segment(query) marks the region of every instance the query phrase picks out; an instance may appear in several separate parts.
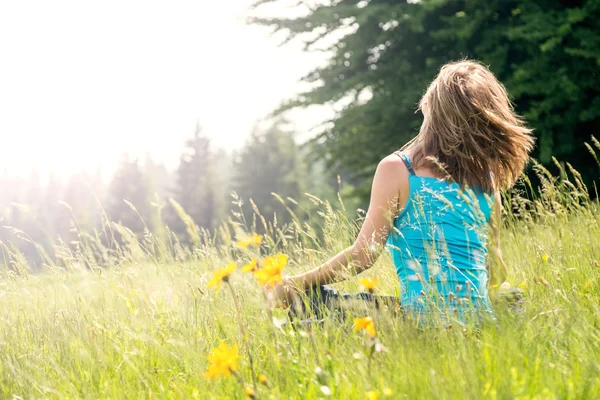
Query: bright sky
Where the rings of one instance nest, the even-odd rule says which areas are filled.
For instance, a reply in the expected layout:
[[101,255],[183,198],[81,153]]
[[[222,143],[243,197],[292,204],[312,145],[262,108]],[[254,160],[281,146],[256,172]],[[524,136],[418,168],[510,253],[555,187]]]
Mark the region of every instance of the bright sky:
[[[217,146],[228,148],[240,147],[256,121],[265,116],[283,100],[302,89],[298,79],[323,60],[324,55],[302,53],[299,44],[278,48],[279,39],[270,37],[267,28],[246,25],[247,9],[252,0],[188,1],[74,0],[0,1],[0,168],[6,167],[14,174],[28,174],[34,167],[44,174],[53,171],[62,177],[83,168],[93,171],[100,167],[111,172],[123,151],[143,158],[147,151],[156,160],[165,162],[170,169],[176,166],[185,138],[192,134],[197,119]],[[325,111],[318,110],[296,117],[298,130],[305,131],[320,119]]]

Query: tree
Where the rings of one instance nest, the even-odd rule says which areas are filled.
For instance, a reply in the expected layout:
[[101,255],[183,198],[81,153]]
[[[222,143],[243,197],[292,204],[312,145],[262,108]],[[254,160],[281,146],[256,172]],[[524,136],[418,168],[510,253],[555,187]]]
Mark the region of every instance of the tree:
[[217,149],[214,154],[213,159],[214,182],[213,183],[215,203],[213,208],[214,214],[213,223],[213,227],[216,227],[216,222],[219,222],[225,219],[230,210],[231,196],[231,187],[234,174],[234,156],[223,149]]
[[67,243],[76,238],[77,234],[76,230],[84,231],[89,233],[100,224],[102,217],[98,201],[102,202],[104,198],[104,184],[99,170],[93,176],[84,170],[71,175],[68,179],[63,191],[57,197],[55,183],[51,179],[47,188],[47,202],[54,203],[55,200],[61,204],[49,204],[48,207],[57,207],[54,230]]
[[142,170],[147,179],[148,183],[152,190],[152,195],[155,195],[162,199],[166,198],[173,193],[174,187],[173,183],[174,179],[174,175],[173,172],[168,170],[166,166],[162,163],[154,161],[151,156],[147,154],[144,161]]
[[[107,203],[107,212],[110,219],[120,223],[134,232],[139,233],[144,231],[144,223],[149,224],[151,220],[151,197],[149,184],[139,165],[137,160],[130,160],[129,155],[124,155],[120,162],[119,166],[113,177],[109,187]],[[132,208],[129,204],[135,206],[135,212]],[[153,229],[150,225],[148,229]]]
[[[213,161],[210,150],[210,140],[203,134],[198,123],[193,137],[185,141],[185,149],[180,159],[180,163],[177,172],[177,186],[175,195],[175,199],[198,226],[211,230],[215,223],[215,214],[214,210],[215,204],[214,172],[211,165]],[[186,228],[180,227],[179,231]],[[175,226],[182,225],[180,223]]]
[[56,237],[56,232],[52,223],[56,217],[56,207],[52,208],[51,199],[47,196],[48,190],[48,185],[53,184],[56,191],[52,194],[57,197],[60,192],[60,186],[52,176],[45,188],[42,184],[42,178],[37,170],[33,170],[29,177],[10,178],[6,173],[0,177],[0,184],[2,195],[0,202],[0,242],[19,251],[32,269],[37,270],[43,263],[48,261],[46,255],[52,259],[54,241]]
[[[42,192],[40,176],[37,170],[33,170],[29,178],[19,177],[12,179],[3,176],[3,184],[9,184],[2,190],[5,203],[0,218],[0,240],[4,245],[8,244],[23,255],[32,270],[37,270],[44,260],[36,249],[36,244],[45,245],[47,241],[44,230],[39,221],[42,208]],[[2,258],[6,255],[2,253]]]
[[244,148],[234,161],[234,168],[233,189],[246,203],[245,213],[249,216],[252,212],[247,200],[251,199],[265,218],[272,221],[275,216],[280,224],[290,220],[289,214],[279,200],[274,197],[273,193],[279,195],[282,199],[291,198],[298,200],[304,192],[306,173],[304,166],[299,155],[299,150],[293,138],[293,132],[286,130],[284,121],[278,121],[264,132],[255,130],[248,140]]
[[[305,41],[307,50],[327,50],[332,55],[327,65],[318,68],[303,78],[312,88],[291,101],[279,111],[316,104],[329,104],[344,100],[350,102],[335,118],[331,127],[315,138],[333,171],[351,171],[357,180],[364,182],[359,193],[364,200],[368,196],[369,182],[379,159],[401,146],[416,134],[421,121],[415,110],[420,97],[441,66],[448,61],[471,57],[488,64],[513,96],[517,111],[526,117],[538,137],[538,147],[534,155],[544,163],[550,163],[552,155],[569,162],[585,174],[592,164],[583,143],[600,130],[600,77],[597,72],[600,61],[600,0],[550,0],[543,2],[531,0],[340,0],[301,2],[305,12],[294,18],[254,18],[251,22],[272,27],[288,36],[287,40],[297,39]],[[261,0],[256,4],[279,3],[283,0]]]

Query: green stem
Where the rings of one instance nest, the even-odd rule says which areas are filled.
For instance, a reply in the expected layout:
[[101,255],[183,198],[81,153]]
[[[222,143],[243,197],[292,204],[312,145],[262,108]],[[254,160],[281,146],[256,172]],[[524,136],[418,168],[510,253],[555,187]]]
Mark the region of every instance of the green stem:
[[[244,381],[242,377],[236,371],[230,370],[231,374],[236,378],[242,387],[242,390],[246,390],[246,386]],[[252,396],[249,396],[253,399],[258,399],[258,396],[255,388]]]
[[255,392],[257,391],[257,376],[255,371],[253,359],[251,354],[250,347],[246,331],[244,327],[241,315],[241,311],[239,305],[234,289],[231,283],[227,280],[226,282],[231,294],[233,298],[235,308],[239,326],[246,349],[250,367],[252,377],[253,385]]
[[278,344],[277,332],[274,326],[273,327],[273,322],[274,320],[272,312],[271,307],[269,304],[267,296],[265,291],[263,291],[263,296],[265,300],[267,314],[269,319],[270,319],[269,324],[271,327],[273,333],[275,352],[279,364],[281,364],[281,358],[278,352],[279,347]]
[[370,352],[368,362],[368,376],[371,377],[371,371],[372,361],[375,350],[376,343],[374,342],[373,342],[370,348]]

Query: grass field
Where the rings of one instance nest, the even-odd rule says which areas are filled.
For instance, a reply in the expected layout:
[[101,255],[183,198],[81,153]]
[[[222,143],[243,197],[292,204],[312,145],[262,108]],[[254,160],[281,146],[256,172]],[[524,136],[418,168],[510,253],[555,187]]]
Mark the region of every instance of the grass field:
[[[458,327],[420,331],[407,322],[370,309],[356,310],[356,317],[372,316],[384,351],[371,353],[372,338],[362,332],[354,332],[352,318],[342,324],[333,320],[313,329],[292,329],[281,325],[283,310],[269,311],[255,277],[238,269],[231,275],[230,284],[238,299],[247,340],[241,335],[230,287],[224,282],[220,293],[207,286],[215,269],[225,267],[230,260],[245,261],[244,253],[236,249],[226,229],[218,234],[217,243],[202,244],[197,231],[190,225],[190,236],[198,245],[191,253],[172,241],[162,244],[149,234],[138,243],[117,225],[104,223],[103,233],[109,236],[119,229],[126,240],[102,249],[98,237],[82,235],[76,250],[64,248],[43,274],[30,275],[19,264],[18,256],[5,245],[2,253],[14,267],[1,273],[0,286],[0,398],[244,398],[246,394],[238,379],[253,387],[246,345],[251,353],[256,375],[263,374],[267,384],[258,383],[253,396],[266,399],[367,398],[599,398],[600,392],[600,213],[574,175],[570,180],[552,178],[541,170],[542,189],[534,201],[523,194],[506,200],[519,214],[508,218],[502,234],[504,256],[510,270],[508,282],[525,290],[527,300],[524,313],[513,315],[497,304],[498,326],[486,325],[480,333]],[[324,237],[317,238],[308,225],[297,223],[281,229],[269,225],[261,248],[264,255],[283,252],[291,258],[284,272],[291,273],[314,266],[350,243],[357,227],[337,211],[321,203]],[[208,356],[221,341],[239,346],[239,378],[206,379]],[[390,258],[384,255],[367,275],[383,278],[376,292],[396,294],[398,283]],[[346,291],[360,290],[356,279],[341,286]]]

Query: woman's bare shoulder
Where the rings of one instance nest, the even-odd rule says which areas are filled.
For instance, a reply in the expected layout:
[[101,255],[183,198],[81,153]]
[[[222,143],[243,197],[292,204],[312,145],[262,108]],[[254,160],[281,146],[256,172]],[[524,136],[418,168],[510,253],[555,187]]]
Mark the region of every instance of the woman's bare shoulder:
[[381,160],[378,165],[376,174],[383,176],[385,181],[389,184],[396,184],[400,186],[404,186],[408,179],[409,172],[404,162],[400,156],[396,153],[392,153]]
[[389,171],[401,171],[406,174],[408,174],[408,170],[403,160],[398,152],[395,152],[380,160],[378,168],[381,167],[391,170]]

